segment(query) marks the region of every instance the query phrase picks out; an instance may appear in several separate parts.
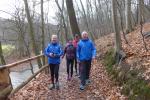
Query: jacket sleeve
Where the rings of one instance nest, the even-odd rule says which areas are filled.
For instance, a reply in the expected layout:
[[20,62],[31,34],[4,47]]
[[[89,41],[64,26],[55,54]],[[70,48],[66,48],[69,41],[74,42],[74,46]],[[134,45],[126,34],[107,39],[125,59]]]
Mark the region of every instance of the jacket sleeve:
[[62,55],[62,57],[64,57],[66,53],[67,46],[65,46],[64,51]]
[[96,48],[94,43],[92,41],[92,58],[95,58],[96,56]]
[[79,61],[79,57],[81,56],[79,56],[81,48],[79,42],[77,45],[76,52],[76,56]]
[[59,46],[59,53],[55,56],[59,57],[63,55],[63,51],[61,46]]

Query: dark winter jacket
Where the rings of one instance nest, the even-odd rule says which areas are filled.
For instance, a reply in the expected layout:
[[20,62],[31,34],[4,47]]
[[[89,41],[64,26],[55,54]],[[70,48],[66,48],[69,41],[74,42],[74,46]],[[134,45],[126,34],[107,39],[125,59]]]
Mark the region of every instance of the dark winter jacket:
[[73,45],[72,43],[68,43],[65,48],[64,51],[64,56],[66,53],[66,59],[75,59],[76,53],[76,49]]

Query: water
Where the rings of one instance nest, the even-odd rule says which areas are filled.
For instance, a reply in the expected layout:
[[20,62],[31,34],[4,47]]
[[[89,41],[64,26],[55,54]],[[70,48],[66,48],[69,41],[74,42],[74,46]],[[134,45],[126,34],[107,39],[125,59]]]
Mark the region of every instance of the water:
[[[11,84],[12,82],[13,90],[15,88],[28,79],[32,74],[31,69],[27,69],[19,72],[10,72],[10,75],[9,73],[11,80]],[[34,73],[38,71],[39,70],[38,65],[34,65],[33,70],[34,68]]]

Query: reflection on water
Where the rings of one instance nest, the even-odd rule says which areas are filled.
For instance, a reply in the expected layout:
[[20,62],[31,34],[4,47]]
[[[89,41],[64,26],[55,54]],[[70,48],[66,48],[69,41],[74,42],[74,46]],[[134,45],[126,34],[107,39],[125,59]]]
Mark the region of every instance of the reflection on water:
[[[31,70],[29,69],[25,69],[27,70],[24,70],[20,72],[10,72],[10,76],[13,87],[14,88],[15,88],[28,79],[32,74]],[[33,70],[34,68],[34,73],[38,71],[38,65],[34,65]]]

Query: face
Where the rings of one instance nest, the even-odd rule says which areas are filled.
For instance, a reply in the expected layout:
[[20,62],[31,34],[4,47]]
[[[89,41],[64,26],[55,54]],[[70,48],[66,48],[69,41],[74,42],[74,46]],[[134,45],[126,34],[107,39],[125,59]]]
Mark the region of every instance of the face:
[[88,33],[83,33],[82,36],[83,39],[87,39],[88,37]]
[[53,43],[57,43],[57,36],[52,36],[51,42]]
[[68,43],[71,44],[72,44],[72,40],[69,40]]

